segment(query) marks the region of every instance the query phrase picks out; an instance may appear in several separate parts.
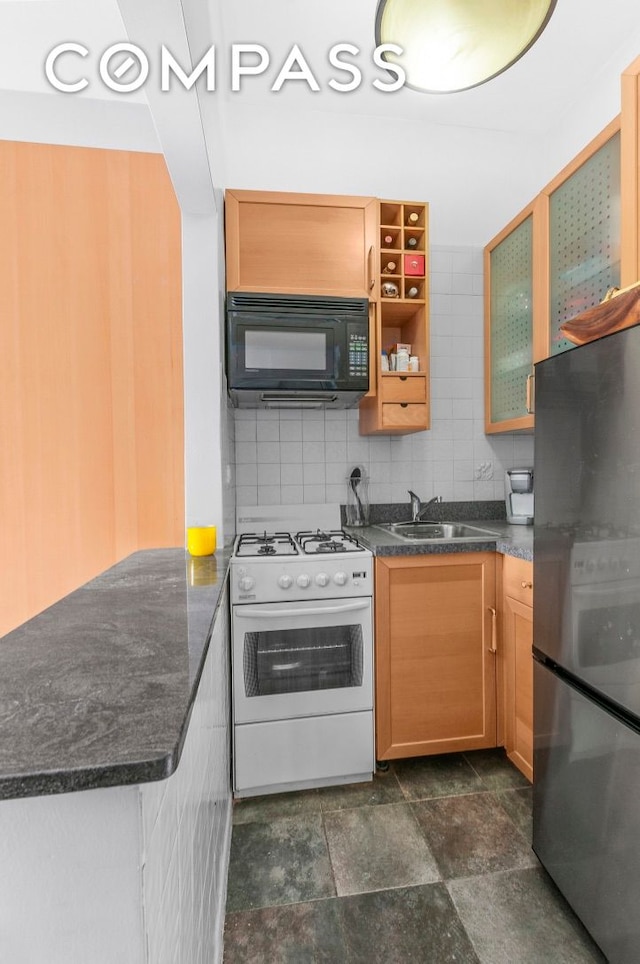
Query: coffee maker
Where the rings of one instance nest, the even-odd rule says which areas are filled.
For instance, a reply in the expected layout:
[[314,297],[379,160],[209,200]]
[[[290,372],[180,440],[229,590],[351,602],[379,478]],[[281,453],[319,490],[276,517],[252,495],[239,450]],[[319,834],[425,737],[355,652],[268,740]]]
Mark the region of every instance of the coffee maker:
[[507,522],[511,524],[532,525],[534,520],[533,468],[512,468],[505,471],[505,498]]

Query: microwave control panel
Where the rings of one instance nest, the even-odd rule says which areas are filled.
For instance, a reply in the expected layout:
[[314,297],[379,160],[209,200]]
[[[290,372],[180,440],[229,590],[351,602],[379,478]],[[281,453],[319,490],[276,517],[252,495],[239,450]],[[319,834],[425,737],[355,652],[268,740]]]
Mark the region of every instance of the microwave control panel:
[[368,338],[366,334],[361,334],[354,332],[349,332],[348,341],[349,375],[357,377],[366,377],[368,373]]

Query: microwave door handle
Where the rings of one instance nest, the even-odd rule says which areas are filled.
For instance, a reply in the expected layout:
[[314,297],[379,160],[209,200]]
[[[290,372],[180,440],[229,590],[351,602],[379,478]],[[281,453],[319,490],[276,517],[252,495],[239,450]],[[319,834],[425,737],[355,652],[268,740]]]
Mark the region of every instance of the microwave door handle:
[[319,608],[319,607],[307,609],[284,609],[280,608],[280,604],[276,604],[278,608],[268,609],[258,609],[242,607],[240,615],[247,618],[274,618],[279,619],[283,617],[294,616],[312,616],[317,615],[342,613],[362,610],[369,607],[371,602],[368,597],[366,600],[349,603],[342,605]]

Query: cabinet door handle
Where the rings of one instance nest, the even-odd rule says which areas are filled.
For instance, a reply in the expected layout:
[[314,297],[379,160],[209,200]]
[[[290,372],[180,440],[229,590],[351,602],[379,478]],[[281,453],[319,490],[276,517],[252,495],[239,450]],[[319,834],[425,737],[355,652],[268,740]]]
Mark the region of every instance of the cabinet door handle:
[[497,610],[493,607],[488,607],[491,614],[492,621],[491,632],[491,644],[488,651],[495,655],[497,651]]
[[526,376],[526,410],[527,414],[534,414],[533,400],[534,396],[535,375],[531,373]]
[[532,582],[528,581],[522,581],[520,586],[524,589],[532,589]]
[[369,290],[373,289],[375,283],[375,279],[373,269],[373,264],[374,246],[372,245],[369,249],[367,261],[367,268],[368,286]]

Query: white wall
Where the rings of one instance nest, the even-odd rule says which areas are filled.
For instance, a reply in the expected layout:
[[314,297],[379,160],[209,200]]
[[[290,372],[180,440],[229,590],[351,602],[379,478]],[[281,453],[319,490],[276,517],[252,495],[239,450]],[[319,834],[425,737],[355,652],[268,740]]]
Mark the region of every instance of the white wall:
[[370,476],[370,502],[408,502],[407,489],[412,488],[424,499],[438,494],[446,501],[487,500],[504,498],[504,469],[533,463],[533,436],[510,434],[488,438],[484,433],[482,252],[481,248],[438,246],[431,250],[431,369],[432,429],[405,436],[359,436],[357,410],[331,412],[240,410],[236,411],[237,502],[242,505],[338,502],[346,502],[346,478],[355,464],[363,465]]

